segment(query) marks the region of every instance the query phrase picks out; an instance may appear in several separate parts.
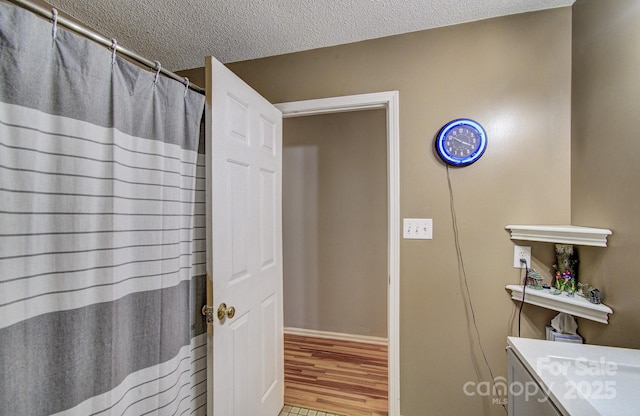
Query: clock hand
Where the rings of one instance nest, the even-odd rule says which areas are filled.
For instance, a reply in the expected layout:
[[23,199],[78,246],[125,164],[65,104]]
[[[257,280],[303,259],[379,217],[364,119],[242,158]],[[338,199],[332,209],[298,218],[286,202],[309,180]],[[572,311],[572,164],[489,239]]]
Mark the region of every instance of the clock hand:
[[451,138],[454,140],[467,146],[474,146],[470,143],[466,142],[462,140],[452,136]]

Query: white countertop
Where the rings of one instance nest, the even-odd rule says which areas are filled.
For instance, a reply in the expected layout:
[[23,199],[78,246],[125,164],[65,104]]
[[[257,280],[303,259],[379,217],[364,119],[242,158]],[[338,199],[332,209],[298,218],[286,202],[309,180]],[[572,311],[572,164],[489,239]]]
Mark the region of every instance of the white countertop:
[[579,416],[611,416],[640,415],[640,354],[640,350],[592,345],[566,343],[523,338],[507,337],[508,345],[549,396],[553,402],[564,415]]

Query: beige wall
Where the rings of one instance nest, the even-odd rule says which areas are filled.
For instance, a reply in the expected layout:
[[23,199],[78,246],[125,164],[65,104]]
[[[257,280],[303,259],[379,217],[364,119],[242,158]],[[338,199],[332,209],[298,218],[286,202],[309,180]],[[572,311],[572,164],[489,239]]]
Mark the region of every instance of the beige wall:
[[284,325],[290,327],[380,337],[387,337],[386,315],[387,275],[387,190],[386,115],[384,109],[285,119],[283,130],[283,232],[284,258]]
[[572,200],[572,219],[575,224],[610,228],[613,232],[607,249],[584,249],[580,252],[582,278],[603,290],[604,300],[615,312],[610,318],[610,324],[606,326],[586,321],[580,323],[581,332],[588,343],[640,348],[640,280],[638,276],[638,256],[640,251],[640,80],[638,76],[640,65],[640,2],[633,0],[600,1],[596,0],[578,0],[574,6],[573,19],[573,42]]
[[[503,287],[521,280],[517,269],[512,268],[513,244],[504,228],[506,224],[569,223],[571,214],[570,183],[571,7],[498,18],[358,43],[232,64],[230,68],[273,103],[390,90],[400,91],[400,217],[426,217],[434,220],[434,239],[430,241],[400,240],[400,310],[401,412],[404,416],[441,415],[481,415],[487,406],[495,416],[505,414],[502,408],[463,394],[464,383],[477,380],[474,361],[485,381],[490,378],[477,347],[477,338],[471,324],[455,250],[446,171],[432,150],[434,137],[441,126],[453,118],[470,117],[482,123],[488,134],[488,148],[482,159],[469,167],[450,170],[463,258],[482,344],[495,376],[506,375],[505,337],[514,333],[516,305]],[[523,319],[523,336],[542,337],[544,325],[554,316],[553,312],[527,304]],[[548,258],[553,249],[544,243],[533,245],[534,256]],[[200,71],[191,71],[190,78],[195,82]]]

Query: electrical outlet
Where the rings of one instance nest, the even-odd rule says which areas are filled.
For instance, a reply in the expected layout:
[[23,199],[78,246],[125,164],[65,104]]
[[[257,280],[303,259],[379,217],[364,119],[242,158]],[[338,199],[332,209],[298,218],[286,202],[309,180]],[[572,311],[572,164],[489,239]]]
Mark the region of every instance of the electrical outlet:
[[525,264],[522,264],[520,260],[523,259],[526,261],[526,268],[527,267],[531,268],[531,246],[514,246],[514,259],[513,268],[524,268]]
[[432,239],[433,229],[433,224],[432,219],[425,219],[405,218],[403,221],[403,239]]

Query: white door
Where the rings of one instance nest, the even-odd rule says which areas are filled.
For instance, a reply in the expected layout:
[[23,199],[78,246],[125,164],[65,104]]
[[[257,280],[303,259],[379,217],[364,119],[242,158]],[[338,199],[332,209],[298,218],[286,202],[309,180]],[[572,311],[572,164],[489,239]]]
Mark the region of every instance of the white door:
[[209,376],[208,394],[209,410],[215,416],[277,416],[283,406],[284,388],[283,351],[281,189],[282,113],[215,59],[209,56],[206,61],[207,91],[206,125],[207,195],[207,271],[213,287],[213,308],[218,309],[221,304],[226,304],[227,316],[220,320],[214,313],[213,333],[208,346]]

